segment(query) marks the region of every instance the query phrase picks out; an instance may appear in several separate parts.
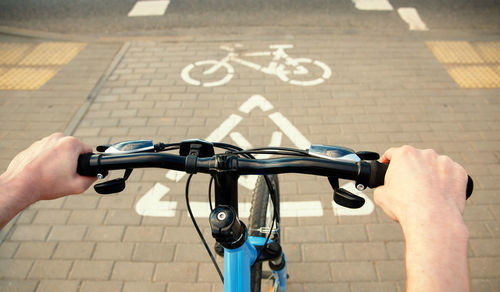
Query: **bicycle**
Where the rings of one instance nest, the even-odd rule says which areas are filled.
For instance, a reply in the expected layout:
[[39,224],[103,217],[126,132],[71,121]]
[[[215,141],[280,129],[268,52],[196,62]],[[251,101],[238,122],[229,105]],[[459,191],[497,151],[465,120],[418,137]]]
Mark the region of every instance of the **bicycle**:
[[[272,282],[271,291],[285,290],[288,277],[286,267],[286,256],[280,245],[280,199],[278,174],[295,173],[323,176],[327,177],[333,189],[335,202],[345,207],[356,208],[363,206],[365,200],[339,187],[339,179],[355,180],[356,189],[374,188],[383,184],[388,165],[376,161],[379,157],[378,153],[365,151],[357,152],[348,148],[337,146],[313,145],[307,150],[279,147],[258,148],[245,150],[233,145],[222,143],[212,143],[197,139],[190,139],[179,143],[165,144],[146,140],[121,142],[113,145],[106,145],[97,147],[98,154],[90,153],[79,156],[77,172],[82,175],[104,178],[110,170],[126,170],[123,177],[96,184],[93,188],[100,194],[116,193],[124,190],[126,181],[134,169],[151,167],[178,170],[190,174],[187,180],[185,193],[187,208],[194,225],[224,284],[224,291],[260,291],[262,280],[269,276]],[[189,203],[189,187],[192,176],[197,173],[211,174],[211,178],[208,192],[211,212],[209,219],[213,238],[217,241],[216,252],[224,257],[224,275],[223,275],[194,218]],[[238,194],[237,181],[239,175],[262,175],[258,180],[253,194],[251,211],[248,228],[238,217]],[[280,157],[264,159],[255,159],[254,154],[272,154]],[[266,275],[262,270],[263,261],[268,261],[272,274]],[[469,176],[466,198],[472,194],[473,182]],[[215,208],[213,207],[211,193],[213,183],[215,191]],[[160,152],[179,150],[179,155]],[[215,148],[226,151],[215,154]]]
[[[241,48],[240,43],[233,46],[221,46],[220,48],[229,52],[226,56],[219,61],[215,60],[203,60],[187,65],[182,71],[181,76],[183,80],[189,84],[197,86],[210,87],[219,86],[228,83],[234,76],[234,69],[230,63],[232,61],[269,75],[274,75],[284,82],[300,86],[313,86],[321,83],[331,77],[331,69],[325,64],[317,60],[312,60],[308,58],[291,58],[284,50],[293,48],[293,45],[270,45],[269,47],[272,51],[246,53],[242,56],[251,57],[256,57],[269,56],[273,58],[266,67],[252,62],[242,59],[236,49]],[[300,76],[305,76],[311,72],[306,66],[311,64],[317,67],[315,72],[321,72],[321,76],[310,80],[300,80]],[[201,69],[203,75],[198,78],[200,79],[204,76],[214,76],[215,81],[205,82],[192,77],[192,73],[195,68]],[[220,73],[221,78],[217,73],[220,69],[225,71]]]

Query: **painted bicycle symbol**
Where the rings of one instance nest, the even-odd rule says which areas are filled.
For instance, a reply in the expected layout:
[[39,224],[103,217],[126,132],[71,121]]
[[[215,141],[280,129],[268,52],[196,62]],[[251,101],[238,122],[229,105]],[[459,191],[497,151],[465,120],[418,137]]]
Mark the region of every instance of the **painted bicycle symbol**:
[[276,76],[284,82],[299,86],[312,86],[317,85],[323,82],[331,76],[331,70],[325,63],[307,58],[291,58],[284,50],[293,48],[292,44],[274,45],[269,45],[270,51],[252,52],[241,54],[245,57],[272,57],[271,61],[266,66],[262,66],[256,63],[242,59],[240,54],[236,51],[244,46],[240,44],[235,44],[231,46],[221,46],[220,48],[228,52],[226,56],[220,60],[203,60],[187,65],[182,71],[181,76],[183,80],[189,84],[197,86],[210,87],[220,86],[226,84],[233,78],[235,71],[230,62],[234,62],[267,74]]

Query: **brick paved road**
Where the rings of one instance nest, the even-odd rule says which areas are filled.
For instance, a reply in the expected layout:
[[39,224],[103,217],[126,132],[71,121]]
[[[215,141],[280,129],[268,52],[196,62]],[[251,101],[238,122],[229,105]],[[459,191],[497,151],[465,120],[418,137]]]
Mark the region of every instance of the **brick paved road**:
[[[258,109],[245,114],[237,109],[254,94],[262,95],[311,142],[343,145],[359,150],[383,151],[390,146],[404,144],[436,149],[463,164],[475,179],[477,191],[468,202],[465,215],[470,234],[469,263],[474,291],[500,291],[500,205],[498,179],[500,152],[498,89],[463,89],[458,86],[422,40],[359,35],[297,35],[292,38],[263,41],[242,41],[244,48],[250,51],[263,50],[272,44],[293,44],[290,55],[320,60],[332,68],[332,76],[322,84],[312,87],[293,86],[278,79],[235,63],[235,77],[225,86],[207,88],[188,85],[181,77],[180,72],[187,64],[206,59],[221,59],[225,54],[217,41],[177,43],[147,42],[131,43],[119,65],[101,89],[74,134],[91,145],[138,138],[167,142],[196,137],[204,138],[232,114],[239,114],[244,119],[232,130],[239,132],[254,146],[267,145],[273,132],[279,130],[265,112]],[[91,190],[82,195],[38,203],[23,212],[12,231],[0,247],[0,288],[9,291],[221,291],[219,280],[186,214],[183,198],[185,177],[178,183],[168,180],[163,170],[143,170],[134,172],[126,190],[119,196],[99,197]],[[326,180],[305,176],[291,175],[281,177],[283,201],[321,201],[324,214],[320,217],[283,218],[284,247],[289,264],[290,291],[403,291],[405,286],[403,238],[398,225],[392,222],[377,208],[368,216],[334,216],[330,188]],[[133,207],[157,181],[171,189],[163,200],[179,202],[173,217],[138,216]],[[207,178],[196,177],[192,187],[192,201],[206,200]],[[249,191],[241,187],[241,201],[249,201]],[[293,142],[284,134],[282,146],[294,146]],[[198,219],[208,236],[207,219]],[[234,142],[228,136],[223,141]]]

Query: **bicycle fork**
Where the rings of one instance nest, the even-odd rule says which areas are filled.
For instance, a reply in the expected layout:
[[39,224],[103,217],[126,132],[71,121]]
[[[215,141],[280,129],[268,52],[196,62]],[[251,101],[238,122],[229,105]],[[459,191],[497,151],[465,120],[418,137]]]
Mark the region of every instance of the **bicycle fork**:
[[286,266],[286,259],[280,245],[271,240],[266,244],[266,237],[248,236],[248,232],[244,223],[240,221],[233,208],[229,206],[219,206],[213,210],[210,216],[210,223],[213,237],[224,247],[224,291],[229,292],[233,291],[250,292],[251,282],[251,266],[258,261],[269,260],[274,279],[273,287],[273,291],[277,291],[277,287],[281,287],[281,291],[285,291],[287,279]]
[[220,170],[222,165],[227,166],[228,171],[218,171],[211,174],[214,178],[216,208],[211,213],[209,219],[212,235],[218,243],[224,247],[224,292],[237,291],[250,292],[251,270],[252,265],[257,261],[270,261],[270,266],[273,271],[274,276],[278,281],[282,291],[284,291],[287,279],[286,266],[286,260],[284,254],[280,245],[269,239],[266,246],[266,237],[248,236],[248,230],[244,223],[238,218],[238,212],[237,185],[238,175],[231,171],[231,157],[222,155],[216,160]]

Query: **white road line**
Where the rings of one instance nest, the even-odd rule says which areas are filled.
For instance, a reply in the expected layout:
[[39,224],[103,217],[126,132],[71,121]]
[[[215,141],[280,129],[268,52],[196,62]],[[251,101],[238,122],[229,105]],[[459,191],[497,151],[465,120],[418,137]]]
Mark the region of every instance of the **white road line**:
[[170,189],[166,186],[160,183],[156,183],[136,204],[136,212],[140,215],[144,216],[161,217],[174,217],[176,212],[177,202],[175,201],[161,201],[162,198],[168,193]]
[[392,11],[393,7],[392,6],[388,0],[352,0],[355,5],[356,8],[360,10],[368,10],[387,11]]
[[425,23],[422,20],[419,15],[417,10],[415,8],[411,7],[406,7],[404,8],[400,8],[399,7],[398,12],[400,16],[409,26],[409,30],[420,31],[427,31],[429,30]]
[[170,2],[169,0],[149,0],[147,1],[140,1],[136,2],[134,6],[128,14],[129,17],[133,17],[152,16],[164,15]]
[[261,95],[254,95],[240,106],[239,109],[240,111],[248,114],[251,111],[256,107],[259,107],[263,112],[273,109],[273,107],[271,103]]
[[279,112],[276,112],[269,115],[269,117],[281,130],[299,149],[307,149],[311,146],[311,142],[305,138],[297,128],[293,126],[289,120]]

